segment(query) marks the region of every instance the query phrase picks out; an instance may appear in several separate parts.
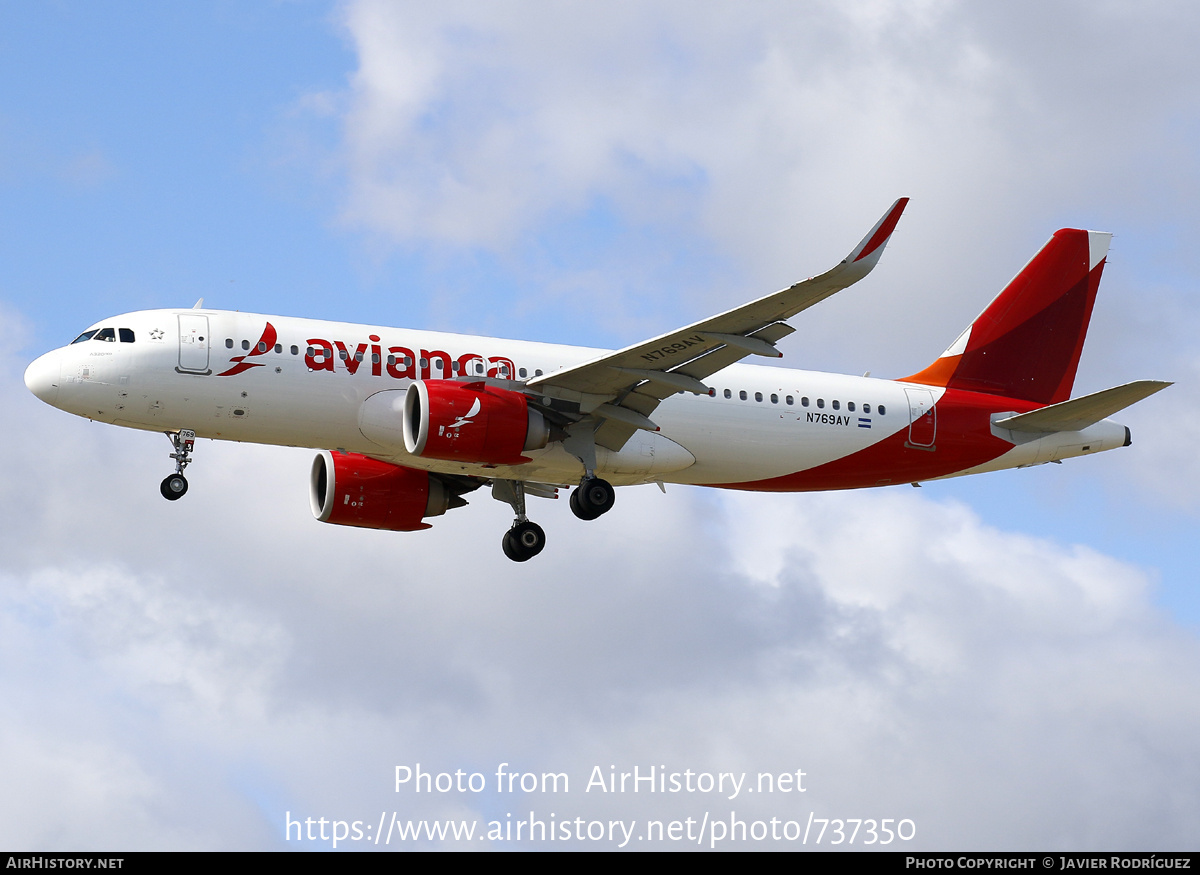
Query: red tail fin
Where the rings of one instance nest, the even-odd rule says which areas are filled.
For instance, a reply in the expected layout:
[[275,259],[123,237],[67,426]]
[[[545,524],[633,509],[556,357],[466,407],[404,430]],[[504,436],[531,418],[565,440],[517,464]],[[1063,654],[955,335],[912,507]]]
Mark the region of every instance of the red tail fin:
[[945,353],[927,368],[903,381],[995,394],[1049,405],[1069,399],[1111,237],[1108,233],[1060,229]]

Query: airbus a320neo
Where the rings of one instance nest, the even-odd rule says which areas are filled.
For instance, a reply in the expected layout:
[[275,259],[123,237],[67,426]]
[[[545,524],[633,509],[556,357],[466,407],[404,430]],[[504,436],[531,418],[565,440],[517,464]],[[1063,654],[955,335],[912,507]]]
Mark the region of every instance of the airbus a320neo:
[[1070,397],[1111,234],[1061,229],[940,357],[919,373],[893,380],[740,364],[752,356],[780,357],[776,344],[795,330],[785,321],[866,276],[878,262],[908,200],[900,199],[837,267],[787,289],[619,351],[205,309],[140,311],[105,319],[27,367],[25,383],[43,402],[93,420],[168,434],[176,469],[161,483],[162,496],[175,501],[189,489],[184,475],[197,437],[316,448],[310,487],[313,514],[323,522],[398,531],[428,529],[426,520],[466,504],[463,496],[485,485],[516,514],[501,543],[511,560],[525,561],[542,551],[546,535],[527,515],[526,496],[548,498],[571,486],[570,507],[579,519],[592,520],[614,507],[614,485],[680,483],[746,490],[793,492],[884,486],[1046,463],[1129,445],[1129,430],[1106,418],[1170,384],[1141,380],[1075,399]]

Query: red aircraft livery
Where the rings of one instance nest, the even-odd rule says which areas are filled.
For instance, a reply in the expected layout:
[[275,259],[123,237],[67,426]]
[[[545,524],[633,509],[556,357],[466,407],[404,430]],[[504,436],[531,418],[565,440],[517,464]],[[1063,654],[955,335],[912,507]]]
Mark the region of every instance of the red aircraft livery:
[[42,401],[89,419],[168,434],[176,470],[161,483],[162,496],[175,501],[189,489],[184,473],[198,437],[318,448],[309,479],[312,513],[323,522],[399,531],[429,528],[426,520],[467,503],[464,496],[484,486],[513,508],[515,519],[501,543],[512,560],[528,561],[545,547],[545,533],[526,514],[526,497],[553,498],[570,487],[570,508],[579,519],[592,520],[613,508],[616,485],[680,483],[759,491],[805,491],[884,486],[1046,463],[1129,445],[1129,430],[1107,418],[1171,384],[1142,380],[1072,399],[1071,392],[1111,235],[1087,230],[1060,229],[942,356],[920,372],[895,381],[741,364],[749,356],[781,357],[776,344],[794,330],[786,320],[865,277],[878,262],[908,201],[898,200],[844,261],[820,275],[703,321],[617,351],[202,309],[142,311],[102,320],[66,346],[39,357],[25,372],[26,384]]

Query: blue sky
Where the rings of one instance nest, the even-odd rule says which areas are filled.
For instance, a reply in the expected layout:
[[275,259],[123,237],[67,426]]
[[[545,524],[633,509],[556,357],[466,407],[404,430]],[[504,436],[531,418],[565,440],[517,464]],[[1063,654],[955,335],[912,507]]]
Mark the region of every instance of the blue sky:
[[[86,311],[157,305],[194,295],[224,293],[231,284],[263,305],[290,290],[306,304],[348,272],[347,241],[310,220],[298,221],[318,192],[288,175],[288,158],[274,150],[273,136],[282,140],[290,108],[309,89],[337,86],[352,58],[331,27],[329,8],[214,4],[168,6],[63,4],[55,6],[12,6],[5,10],[3,66],[7,81],[26,83],[5,100],[3,121],[7,200],[6,261],[22,270],[9,280],[20,283],[30,303],[89,322]],[[68,255],[59,244],[64,235],[74,242]]]
[[[898,810],[921,823],[922,848],[1192,848],[1197,776],[1197,459],[1196,155],[1195,13],[1166,2],[1132,11],[1070,3],[990,8],[970,3],[745,4],[737,12],[685,4],[409,5],[361,3],[5,4],[0,21],[0,307],[18,340],[4,352],[6,468],[0,692],[14,705],[1,723],[12,780],[0,798],[5,847],[281,848],[283,811],[351,818],[400,807],[418,817],[491,815],[505,799],[402,800],[386,785],[393,765],[418,760],[453,769],[514,762],[586,775],[593,761],[757,770],[811,762],[817,811]],[[19,376],[29,360],[111,313],[190,304],[601,346],[629,343],[737,304],[833,265],[898,195],[914,199],[875,275],[797,319],[784,365],[883,376],[911,374],[938,354],[1058,226],[1096,227],[1116,233],[1076,391],[1148,377],[1178,384],[1125,413],[1134,447],[1066,464],[874,493],[826,496],[727,495],[680,488],[621,492],[613,514],[584,527],[559,502],[539,510],[552,544],[534,567],[512,567],[497,549],[508,511],[484,496],[413,536],[324,528],[310,518],[304,492],[309,452],[206,444],[190,473],[194,493],[167,513],[155,487],[167,466],[165,440],[73,420],[27,396]],[[667,817],[682,809],[639,798],[622,807],[577,796],[576,810]],[[1085,776],[1097,762],[1119,762],[1116,791]]]

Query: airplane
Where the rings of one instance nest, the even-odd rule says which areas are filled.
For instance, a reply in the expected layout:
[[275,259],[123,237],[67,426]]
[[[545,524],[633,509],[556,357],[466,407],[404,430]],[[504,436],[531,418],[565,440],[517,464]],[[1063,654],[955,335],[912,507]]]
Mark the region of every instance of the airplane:
[[184,473],[200,438],[316,448],[309,484],[312,513],[321,522],[396,531],[429,529],[426,520],[467,503],[463,496],[484,486],[513,509],[516,518],[501,540],[504,554],[523,563],[543,550],[547,537],[526,514],[526,497],[556,498],[567,488],[574,516],[590,521],[612,510],[618,485],[673,483],[779,493],[888,486],[1047,463],[1130,445],[1130,431],[1108,417],[1172,384],[1160,381],[1136,381],[1074,399],[1070,397],[1111,234],[1077,229],[1060,229],[941,356],[919,373],[893,380],[738,364],[748,356],[782,357],[776,344],[795,330],[785,321],[865,277],[876,266],[908,202],[898,199],[845,259],[826,272],[734,309],[617,351],[216,310],[195,307],[134,312],[98,321],[69,344],[39,357],[25,371],[26,386],[47,404],[92,420],[167,434],[176,468],[160,485],[162,496],[175,501],[189,490]]

